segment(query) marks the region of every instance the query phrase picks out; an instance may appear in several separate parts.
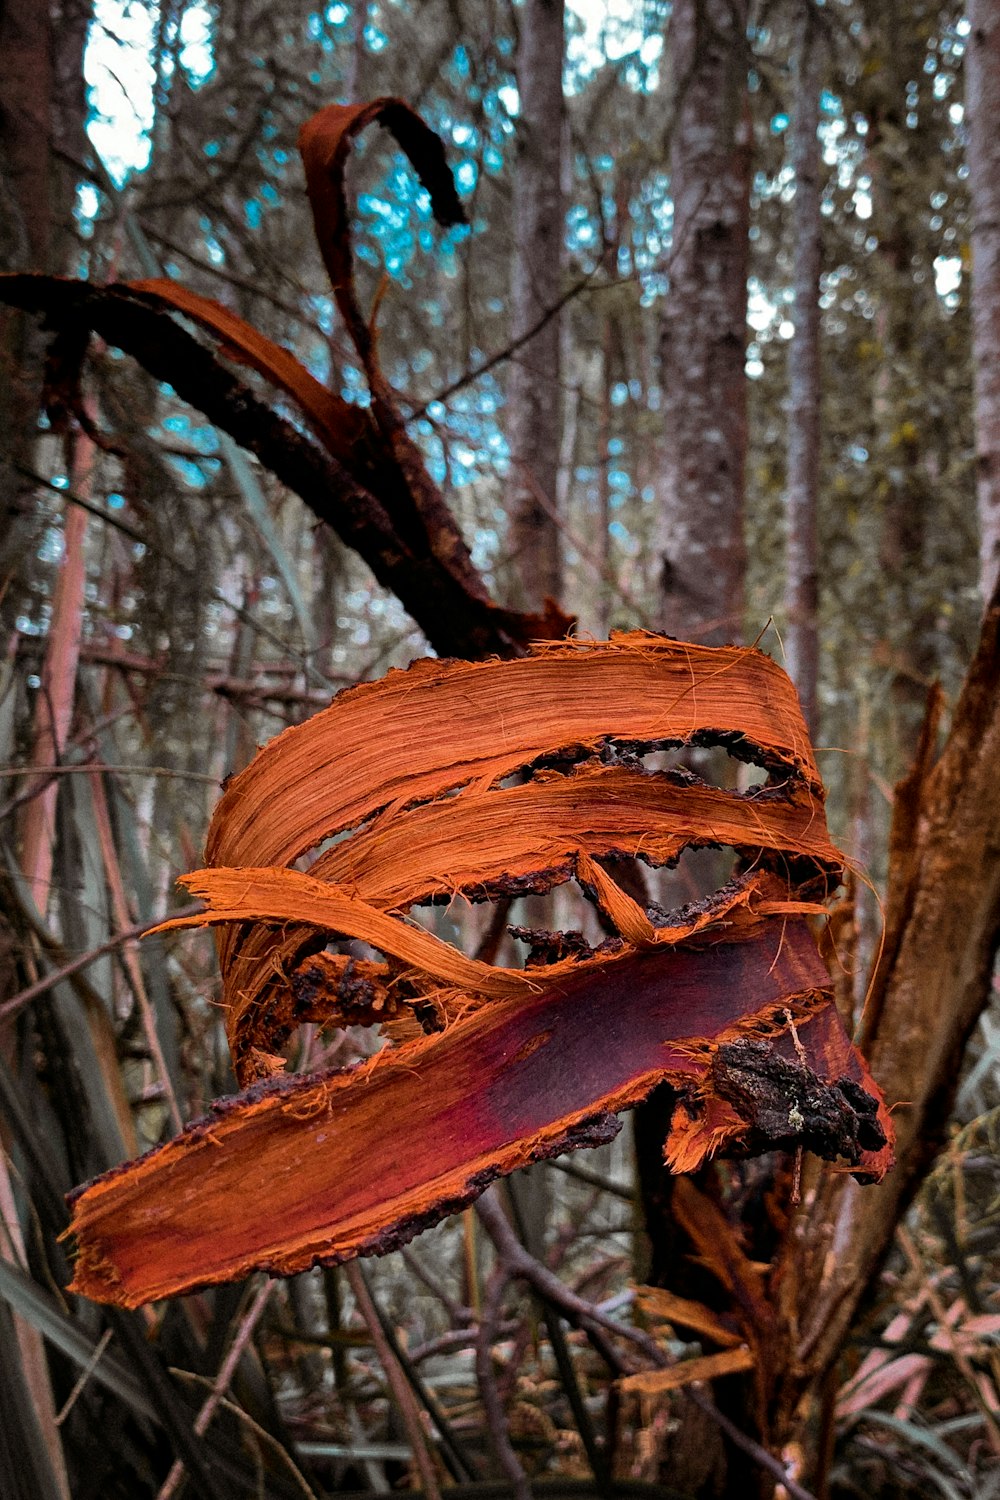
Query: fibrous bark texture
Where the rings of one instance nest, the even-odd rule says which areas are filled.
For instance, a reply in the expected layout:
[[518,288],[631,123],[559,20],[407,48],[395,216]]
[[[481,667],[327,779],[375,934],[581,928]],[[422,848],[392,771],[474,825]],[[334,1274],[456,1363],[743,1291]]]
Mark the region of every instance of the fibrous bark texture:
[[995,0],[971,0],[968,16],[970,27],[966,56],[966,97],[969,125],[969,184],[972,208],[972,302],[975,397],[977,494],[980,529],[981,590],[984,601],[990,599],[1000,573],[1000,131],[1000,4]]
[[[160,1150],[103,1178],[80,1195],[73,1224],[79,1243],[75,1288],[97,1298],[133,1304],[264,1267],[284,1273],[392,1248],[479,1193],[491,1178],[560,1151],[605,1140],[617,1127],[612,1117],[669,1081],[678,1100],[664,1155],[673,1171],[689,1171],[717,1150],[751,1152],[798,1140],[877,1179],[891,1162],[889,1117],[837,1018],[829,978],[806,922],[840,875],[840,858],[825,829],[821,786],[790,680],[757,650],[698,647],[639,632],[608,642],[540,646],[517,662],[425,662],[341,694],[326,711],[275,738],[226,789],[209,829],[209,867],[184,880],[207,903],[203,916],[167,925],[218,924],[226,1023],[238,1078],[251,1088]],[[616,936],[592,950],[578,935],[532,933],[529,966],[510,970],[469,958],[403,913],[415,903],[539,891],[574,877]],[[670,914],[640,906],[613,878],[616,857],[670,864],[688,844],[731,844],[743,854],[743,872],[702,904]],[[411,1038],[360,1069],[282,1080],[280,1048],[303,1019],[326,1026],[380,1022],[392,1039]],[[680,744],[717,744],[768,769],[769,781],[752,795],[724,792],[685,774],[646,771],[638,752]],[[338,938],[363,940],[382,953],[382,963],[317,951]],[[300,861],[336,834],[346,835],[301,870]]]
[[875,1075],[894,1110],[900,1167],[862,1201],[845,1180],[823,1180],[803,1208],[775,1276],[794,1311],[797,1339],[797,1379],[789,1383],[787,1415],[809,1381],[819,1379],[836,1358],[860,1301],[889,1250],[898,1221],[942,1144],[965,1043],[989,999],[1000,928],[1000,799],[996,794],[996,769],[1000,761],[1000,600],[995,596],[943,750],[936,754],[941,700],[933,701],[916,763],[910,775],[897,786],[890,846],[889,896],[884,944],[865,1018],[864,1046]]
[[[561,293],[564,231],[561,175],[564,116],[563,83],[564,0],[528,0],[521,12],[517,72],[520,106],[517,124],[517,176],[514,203],[513,340],[523,339],[556,305]],[[521,605],[537,610],[561,593],[560,539],[555,510],[561,433],[560,333],[558,316],[552,316],[517,352],[510,371],[507,425],[512,477],[511,541]]]
[[661,332],[661,373],[664,435],[661,490],[661,626],[671,633],[717,643],[741,634],[744,584],[743,493],[746,442],[745,343],[749,213],[750,126],[746,103],[746,0],[676,0],[668,34],[676,103],[670,154],[673,221],[669,292],[665,300]]

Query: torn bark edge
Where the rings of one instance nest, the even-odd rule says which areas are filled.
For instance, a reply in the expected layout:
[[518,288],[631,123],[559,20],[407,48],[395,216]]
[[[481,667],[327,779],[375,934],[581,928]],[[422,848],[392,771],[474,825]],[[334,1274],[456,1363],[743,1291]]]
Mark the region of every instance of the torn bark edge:
[[[136,1296],[129,1293],[115,1269],[106,1236],[75,1224],[79,1250],[71,1291],[128,1307],[235,1279],[255,1268],[284,1277],[320,1265],[337,1265],[361,1256],[387,1254],[474,1200],[494,1180],[524,1166],[576,1149],[605,1144],[622,1128],[616,1115],[639,1104],[659,1082],[667,1082],[676,1090],[678,1131],[695,1148],[693,1166],[718,1149],[743,1154],[798,1142],[804,1130],[789,1130],[796,1109],[811,1137],[829,1157],[833,1144],[842,1144],[860,1182],[878,1181],[891,1164],[891,1121],[866,1069],[841,1030],[828,992],[811,991],[771,1005],[708,1042],[691,1045],[692,1060],[705,1060],[702,1077],[664,1068],[645,1073],[563,1121],[557,1134],[538,1133],[509,1142],[459,1182],[443,1182],[441,1199],[400,1216],[366,1237],[336,1248],[301,1241],[284,1254],[243,1255],[197,1284],[180,1282]],[[323,1075],[278,1076],[214,1103],[208,1116],[188,1126],[175,1141],[154,1149],[146,1158],[213,1139],[213,1123],[266,1102],[278,1102],[328,1082],[342,1085],[358,1069]],[[807,1030],[811,1022],[819,1022],[820,1035],[814,1044],[823,1049],[824,1031],[834,1036],[830,1066],[836,1070],[838,1051],[847,1058],[850,1088],[844,1089],[835,1078],[825,1081],[800,1061],[798,1068],[773,1057],[761,1068],[762,1034],[800,1049],[796,1024]],[[699,1116],[716,1104],[735,1113],[728,1101],[708,1092],[710,1076],[720,1070],[730,1094],[751,1118],[749,1135],[746,1119],[728,1120],[717,1139],[707,1140]],[[137,1162],[123,1164],[66,1196],[74,1208],[88,1191],[136,1170]],[[744,1079],[762,1075],[771,1081],[762,1107],[758,1095],[747,1101]],[[294,1132],[294,1117],[286,1115],[275,1123],[279,1131]],[[768,1135],[768,1109],[776,1110],[778,1137]],[[784,1106],[777,1095],[786,1083],[796,1096]],[[858,1123],[852,1131],[843,1122],[853,1113]]]

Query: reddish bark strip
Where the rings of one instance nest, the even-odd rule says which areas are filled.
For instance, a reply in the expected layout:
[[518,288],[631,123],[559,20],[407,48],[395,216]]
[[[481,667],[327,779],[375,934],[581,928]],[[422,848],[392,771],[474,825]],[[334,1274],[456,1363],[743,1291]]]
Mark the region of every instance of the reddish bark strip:
[[[304,1017],[327,1025],[388,1022],[387,1035],[410,1036],[421,1021],[439,1028],[352,1071],[259,1083],[159,1150],[87,1187],[76,1203],[77,1291],[130,1305],[264,1268],[283,1274],[393,1248],[475,1196],[490,1180],[544,1156],[607,1139],[619,1128],[613,1116],[668,1080],[679,1097],[664,1157],[674,1171],[689,1171],[715,1151],[759,1151],[796,1140],[875,1179],[891,1164],[889,1115],[832,1007],[829,977],[804,919],[840,876],[841,860],[826,831],[818,776],[793,690],[785,674],[756,650],[700,648],[639,632],[600,643],[551,643],[514,662],[427,661],[340,695],[326,711],[275,738],[224,791],[208,834],[209,867],[184,878],[206,910],[166,925],[219,924],[227,1024],[237,1076],[245,1083],[283,1068],[278,1049]],[[620,936],[596,951],[509,970],[468,957],[404,915],[415,901],[545,887],[574,876]],[[669,919],[636,903],[598,860],[622,854],[664,864],[688,844],[730,843],[743,853],[744,871],[712,898]],[[703,785],[685,772],[647,772],[633,757],[636,746],[718,743],[770,769],[770,784],[745,797]],[[360,965],[332,954],[302,963],[331,937],[362,939],[386,958]],[[289,867],[311,848],[347,831],[307,872]]]
[[[772,919],[748,927],[740,942],[715,942],[704,949],[637,954],[599,974],[563,979],[532,999],[500,1002],[435,1036],[417,1041],[356,1069],[262,1085],[239,1098],[226,1100],[169,1144],[86,1188],[76,1202],[73,1227],[80,1247],[73,1290],[128,1306],[243,1275],[256,1266],[280,1274],[394,1248],[473,1197],[493,1178],[549,1154],[610,1138],[618,1128],[611,1113],[634,1104],[662,1079],[671,1078],[696,1103],[711,1063],[711,1043],[776,1031],[786,1004],[800,1017],[799,1038],[807,1038],[810,1015],[827,1016],[826,973],[805,924]],[[862,1165],[879,1171],[878,1156],[867,1152]]]

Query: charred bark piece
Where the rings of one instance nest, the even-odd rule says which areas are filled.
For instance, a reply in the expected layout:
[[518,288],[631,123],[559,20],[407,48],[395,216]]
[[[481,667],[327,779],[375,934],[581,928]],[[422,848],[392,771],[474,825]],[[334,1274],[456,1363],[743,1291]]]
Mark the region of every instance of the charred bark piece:
[[785,1060],[771,1043],[750,1038],[740,1038],[720,1046],[712,1063],[711,1080],[717,1095],[732,1104],[748,1128],[742,1146],[751,1155],[797,1143],[827,1160],[844,1159],[857,1168],[867,1152],[879,1152],[888,1142],[878,1118],[878,1102],[851,1078],[824,1079],[802,1062]]

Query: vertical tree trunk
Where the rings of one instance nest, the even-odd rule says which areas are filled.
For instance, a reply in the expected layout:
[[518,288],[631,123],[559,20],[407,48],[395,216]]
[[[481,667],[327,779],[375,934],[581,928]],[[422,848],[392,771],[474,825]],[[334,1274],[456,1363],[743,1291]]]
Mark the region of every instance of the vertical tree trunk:
[[674,218],[669,291],[664,304],[661,334],[664,435],[661,520],[661,623],[673,635],[693,634],[708,644],[735,639],[742,630],[745,563],[743,496],[746,441],[745,344],[749,214],[750,124],[747,106],[746,0],[676,0],[668,34],[676,102],[670,158]]
[[[517,70],[520,105],[514,227],[513,339],[523,337],[556,302],[561,292],[564,213],[561,174],[563,115],[562,73],[564,36],[564,0],[527,0],[521,15]],[[546,596],[558,600],[561,584],[559,532],[555,514],[561,419],[561,375],[559,318],[555,316],[516,353],[510,374],[508,434],[511,453],[512,497],[511,542],[515,561],[517,602],[526,607],[538,608]]]
[[[674,100],[670,163],[673,221],[669,291],[664,302],[660,334],[663,435],[658,546],[660,569],[659,623],[668,633],[717,645],[742,635],[746,554],[743,528],[746,439],[745,361],[751,138],[747,93],[746,0],[674,0],[667,36]],[[664,1168],[663,1145],[673,1111],[671,1091],[660,1088],[634,1114],[637,1168],[649,1246],[648,1279],[696,1300],[718,1300],[719,1288],[699,1265],[676,1210],[675,1183]],[[671,1468],[665,1479],[691,1495],[758,1496],[760,1475],[742,1454],[684,1411],[671,1448]],[[714,1396],[729,1418],[748,1431],[758,1426],[748,1388],[737,1380],[720,1382]]]
[[[92,0],[64,0],[57,24],[46,0],[0,0],[0,270],[64,271],[69,268],[70,248],[75,238],[72,211],[81,162],[86,152],[83,53],[92,12]],[[43,342],[32,320],[5,310],[0,316],[0,546],[7,585],[0,610],[0,620],[8,627],[20,607],[19,568],[34,539],[32,485],[19,466],[29,467],[35,443]]]
[[793,223],[794,245],[794,312],[795,332],[789,354],[789,419],[787,489],[787,623],[785,641],[788,670],[798,690],[806,722],[814,738],[818,729],[817,688],[819,663],[817,521],[820,456],[820,330],[819,286],[822,263],[820,154],[818,136],[821,71],[818,26],[811,3],[803,7],[799,45],[792,157],[795,176]]
[[985,604],[990,598],[1000,570],[1000,129],[1000,3],[996,0],[970,0],[968,16],[971,28],[966,56],[966,95],[969,125],[968,155],[972,209],[972,301],[975,390],[977,494],[980,530],[981,593]]

